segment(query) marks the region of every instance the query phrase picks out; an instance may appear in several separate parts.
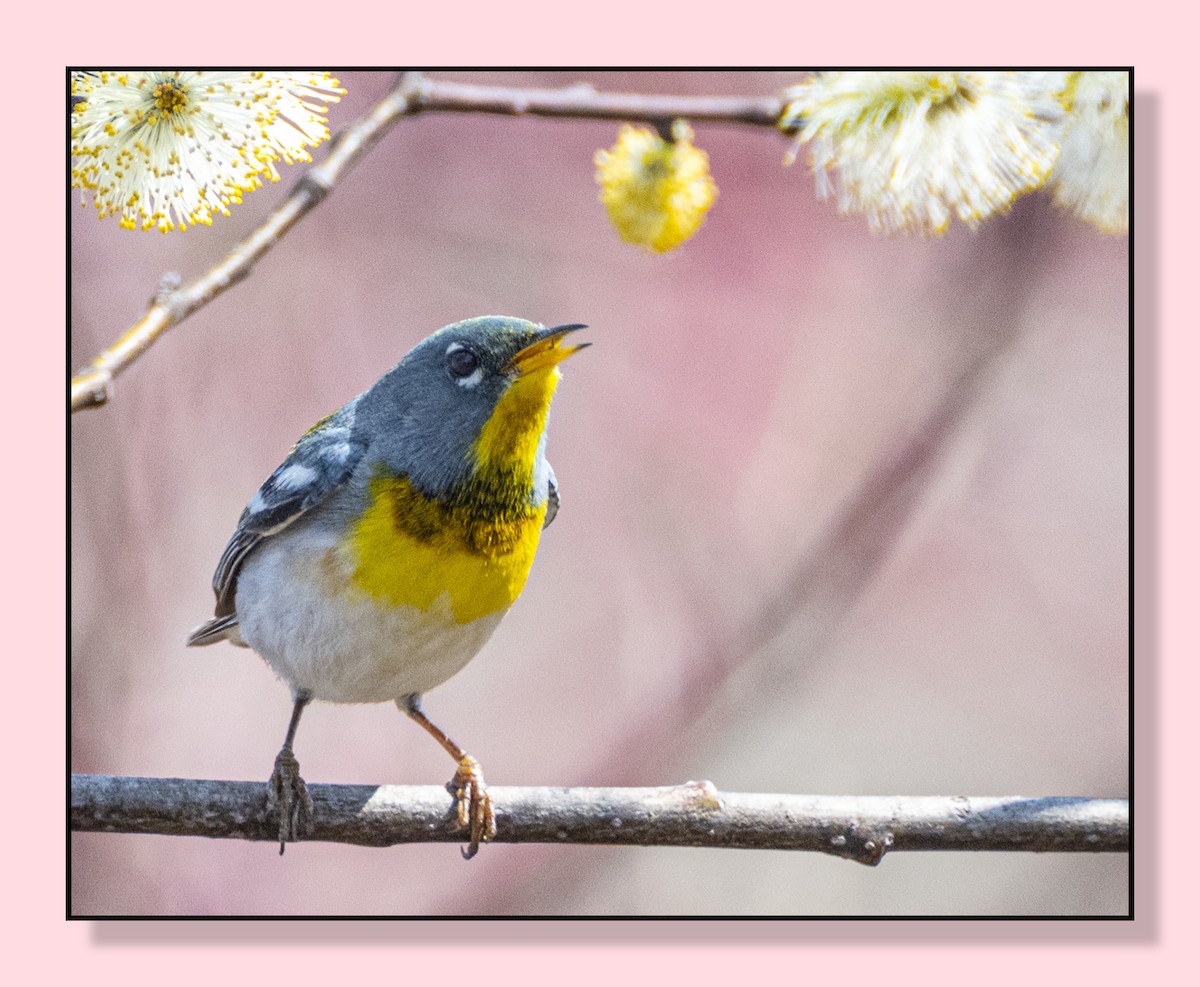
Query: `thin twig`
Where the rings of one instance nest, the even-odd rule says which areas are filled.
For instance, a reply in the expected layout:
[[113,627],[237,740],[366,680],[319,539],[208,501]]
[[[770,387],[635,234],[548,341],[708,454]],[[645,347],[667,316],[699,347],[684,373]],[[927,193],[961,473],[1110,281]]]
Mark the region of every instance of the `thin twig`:
[[[889,852],[912,850],[1104,852],[1129,850],[1128,805],[1126,800],[1064,797],[881,797],[744,794],[718,792],[711,782],[690,782],[657,788],[566,788],[490,787],[497,816],[497,842],[814,850],[875,866]],[[269,841],[278,839],[278,821],[266,811],[266,787],[263,783],[72,775],[71,829],[75,831],[201,836]],[[378,847],[421,842],[464,842],[464,832],[457,825],[453,800],[444,788],[432,786],[317,785],[307,786],[315,807],[312,831],[304,839]]]
[[654,123],[682,118],[693,121],[743,124],[776,128],[785,102],[776,96],[742,97],[654,95],[598,92],[591,84],[583,83],[561,89],[523,89],[427,79],[421,82],[417,109],[423,112],[437,111],[600,119]]
[[159,294],[141,318],[113,344],[71,379],[71,412],[102,406],[108,400],[113,380],[172,327],[246,277],[257,262],[294,225],[324,199],[338,179],[351,169],[402,117],[419,112],[464,112],[660,122],[681,116],[700,121],[775,126],[784,104],[776,97],[728,97],[648,95],[598,92],[588,84],[559,89],[526,89],[430,80],[409,72],[392,92],[335,138],[326,160],[306,173],[283,204],[264,223],[207,273],[175,291]]

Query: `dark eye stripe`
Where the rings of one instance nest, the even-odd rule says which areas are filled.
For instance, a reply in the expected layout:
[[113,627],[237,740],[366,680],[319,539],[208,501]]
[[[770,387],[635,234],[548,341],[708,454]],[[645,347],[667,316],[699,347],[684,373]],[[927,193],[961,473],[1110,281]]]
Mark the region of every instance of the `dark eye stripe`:
[[446,365],[452,375],[462,378],[470,376],[479,366],[478,357],[471,351],[465,348],[456,350],[447,356]]

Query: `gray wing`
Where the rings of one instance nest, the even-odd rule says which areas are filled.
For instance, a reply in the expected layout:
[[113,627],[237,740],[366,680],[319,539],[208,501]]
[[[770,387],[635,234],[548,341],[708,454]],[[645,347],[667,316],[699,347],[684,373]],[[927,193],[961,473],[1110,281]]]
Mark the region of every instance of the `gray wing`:
[[548,479],[548,491],[546,511],[543,525],[543,529],[549,526],[556,516],[560,506],[560,497],[557,479],[552,467],[547,461]]
[[287,458],[263,484],[242,513],[236,530],[218,562],[212,585],[217,600],[215,613],[218,618],[233,614],[238,571],[246,556],[260,543],[288,526],[346,482],[365,452],[365,446],[351,435],[358,397],[316,425],[299,440]]

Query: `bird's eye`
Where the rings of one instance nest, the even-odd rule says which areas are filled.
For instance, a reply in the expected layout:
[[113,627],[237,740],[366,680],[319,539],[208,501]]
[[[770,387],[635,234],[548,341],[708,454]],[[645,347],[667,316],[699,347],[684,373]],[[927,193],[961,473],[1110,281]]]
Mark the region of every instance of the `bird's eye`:
[[452,375],[459,378],[468,377],[478,369],[479,365],[478,357],[470,350],[464,348],[455,350],[446,357],[446,365]]

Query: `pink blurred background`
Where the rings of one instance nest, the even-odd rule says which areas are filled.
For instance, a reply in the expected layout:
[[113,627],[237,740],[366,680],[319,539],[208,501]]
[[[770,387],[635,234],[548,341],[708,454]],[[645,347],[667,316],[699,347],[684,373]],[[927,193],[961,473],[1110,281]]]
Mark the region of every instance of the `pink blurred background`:
[[[432,329],[471,315],[500,312],[548,322],[588,322],[594,347],[567,366],[552,417],[549,449],[564,495],[523,598],[469,669],[427,697],[426,710],[481,760],[493,785],[661,785],[702,777],[729,791],[911,794],[1127,796],[1128,409],[1127,239],[1102,235],[1035,194],[973,232],[957,226],[943,238],[877,237],[816,199],[805,168],[781,166],[786,140],[762,129],[696,124],[721,195],[700,233],[673,255],[649,256],[617,239],[596,199],[591,155],[615,141],[616,123],[444,115],[405,119],[247,279],[176,329],[118,380],[110,406],[72,417],[72,770],[87,773],[266,780],[288,720],[288,691],[252,653],[231,647],[185,650],[185,633],[211,613],[210,574],[243,505],[307,426],[366,387]],[[72,837],[72,910],[77,914],[1123,914],[1128,891],[1125,855],[893,854],[878,869],[796,852],[495,845],[465,865],[447,844],[377,850],[306,842],[279,858],[271,844],[93,834]],[[169,235],[127,233],[77,207],[72,232],[72,363],[81,366],[137,318],[165,270],[196,277],[263,219],[302,171],[296,167],[212,226]],[[296,750],[309,782],[442,783],[453,769],[442,750],[391,706],[313,705],[305,715]],[[797,77],[773,73],[444,73],[442,77],[542,86],[584,81],[623,91],[772,94]],[[367,109],[390,85],[390,74],[347,73],[329,120],[334,131]]]

